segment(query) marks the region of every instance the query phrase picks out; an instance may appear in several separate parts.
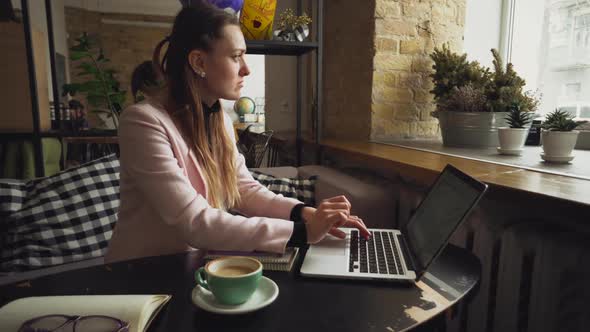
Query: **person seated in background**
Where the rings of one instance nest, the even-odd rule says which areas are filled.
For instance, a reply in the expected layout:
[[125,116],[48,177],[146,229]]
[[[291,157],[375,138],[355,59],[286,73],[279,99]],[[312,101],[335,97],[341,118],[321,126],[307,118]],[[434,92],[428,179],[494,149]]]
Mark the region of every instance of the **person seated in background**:
[[83,130],[88,129],[89,126],[87,118],[87,113],[83,104],[77,100],[73,99],[68,102],[68,106],[70,114],[71,124],[73,130]]
[[145,97],[155,94],[159,90],[160,86],[158,77],[154,69],[152,61],[144,61],[133,70],[131,81],[131,89],[135,104],[145,99]]
[[[361,219],[350,214],[350,203],[343,195],[324,200],[316,209],[294,199],[275,194],[253,179],[245,165],[244,157],[237,152],[232,121],[221,109],[219,99],[237,100],[250,69],[245,62],[246,44],[236,16],[203,2],[193,1],[191,7],[182,9],[175,19],[171,35],[157,44],[154,53],[154,68],[164,79],[163,90],[128,108],[121,114],[119,132],[120,160],[120,204],[118,218],[105,258],[106,262],[182,252],[196,248],[221,250],[260,251],[283,253],[287,245],[300,246],[318,242],[329,234],[342,238],[346,235],[339,227],[355,227],[366,237],[371,236]],[[168,47],[161,61],[160,54],[165,43]],[[228,209],[236,210],[240,215],[229,214]]]

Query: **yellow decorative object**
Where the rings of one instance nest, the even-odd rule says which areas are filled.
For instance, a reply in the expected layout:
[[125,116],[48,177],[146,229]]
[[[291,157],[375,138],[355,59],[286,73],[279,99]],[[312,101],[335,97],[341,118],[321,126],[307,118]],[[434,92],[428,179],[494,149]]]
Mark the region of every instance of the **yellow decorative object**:
[[240,15],[240,23],[241,29],[246,39],[251,40],[263,40],[272,38],[272,29],[275,13],[277,0],[245,0]]

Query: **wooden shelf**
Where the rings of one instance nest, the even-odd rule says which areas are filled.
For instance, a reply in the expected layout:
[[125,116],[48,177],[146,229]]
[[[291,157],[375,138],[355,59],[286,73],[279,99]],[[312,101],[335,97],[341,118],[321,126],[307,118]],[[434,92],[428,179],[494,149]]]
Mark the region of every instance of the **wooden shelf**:
[[3,132],[1,133],[0,134],[0,139],[1,141],[22,140],[27,139],[31,139],[35,136],[33,132]]
[[[104,137],[113,137],[118,135],[116,130],[84,130],[75,132],[71,131],[62,131],[53,130],[49,131],[39,132],[39,137]],[[18,132],[4,132],[0,133],[0,140],[14,140],[31,139],[35,137],[35,133],[31,132]]]
[[[117,130],[112,129],[114,130],[82,130],[74,132],[72,131],[62,131],[60,135],[58,136],[65,137],[114,137],[118,136],[118,134]],[[43,136],[46,133],[42,133]]]
[[292,42],[269,40],[246,40],[247,48],[247,53],[250,54],[278,55],[289,56],[298,56],[318,49],[318,44],[315,42]]

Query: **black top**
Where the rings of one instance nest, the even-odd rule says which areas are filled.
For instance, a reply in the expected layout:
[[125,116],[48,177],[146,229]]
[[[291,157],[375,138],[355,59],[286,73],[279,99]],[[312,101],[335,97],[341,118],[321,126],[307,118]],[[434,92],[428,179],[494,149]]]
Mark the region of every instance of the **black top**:
[[214,113],[218,113],[221,109],[221,105],[218,99],[214,104],[209,107],[206,103],[202,102],[202,107],[205,120],[205,127],[208,139],[209,137],[210,139],[209,133],[210,135],[209,121],[210,115]]
[[221,106],[219,100],[217,100],[213,105],[209,106],[206,103],[202,102],[202,105],[203,111],[206,117],[208,118],[211,113],[217,113],[221,110]]
[[306,225],[303,221],[302,214],[302,209],[308,205],[302,203],[295,206],[292,210],[290,216],[290,220],[294,222],[294,228],[291,237],[288,242],[288,246],[298,247],[302,247],[307,245],[307,238]]

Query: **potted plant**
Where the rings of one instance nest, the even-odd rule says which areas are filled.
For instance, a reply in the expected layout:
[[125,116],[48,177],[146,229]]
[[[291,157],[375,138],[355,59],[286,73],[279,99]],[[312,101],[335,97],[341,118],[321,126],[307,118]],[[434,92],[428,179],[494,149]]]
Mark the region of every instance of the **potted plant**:
[[508,127],[502,127],[498,128],[499,145],[498,150],[501,154],[516,155],[520,155],[521,154],[527,137],[534,113],[524,110],[522,106],[518,103],[514,103],[510,109],[506,120],[508,124]]
[[[69,95],[73,97],[78,93],[85,95],[86,102],[91,106],[90,112],[94,113],[103,123],[103,127],[114,127],[116,130],[118,126],[118,118],[125,100],[125,91],[120,89],[120,84],[114,75],[116,71],[112,69],[103,68],[110,60],[104,56],[102,48],[97,49],[93,40],[85,32],[83,35],[75,40],[78,42],[70,48],[70,60],[79,62],[77,68],[81,70],[76,76],[85,77],[84,82],[64,84],[62,95],[64,96]],[[107,125],[106,121],[110,119],[113,126]]]
[[563,110],[557,109],[547,115],[545,120],[542,124],[541,138],[543,150],[541,157],[544,161],[553,162],[565,163],[574,159],[574,155],[572,155],[572,151],[576,143],[579,131],[573,129],[587,121],[573,121],[574,116]]
[[433,67],[434,71],[431,75],[435,87],[431,91],[435,99],[436,111],[431,114],[439,120],[444,146],[475,147],[495,147],[499,146],[498,128],[507,126],[506,118],[513,103],[518,103],[524,111],[532,111],[536,107],[534,97],[525,93],[523,89],[525,81],[517,75],[510,63],[505,68],[498,52],[492,48],[492,53],[494,57],[494,73],[482,66],[476,61],[468,61],[466,53],[461,55],[451,52],[447,46],[443,45],[442,49],[435,48],[431,56],[434,63]]

